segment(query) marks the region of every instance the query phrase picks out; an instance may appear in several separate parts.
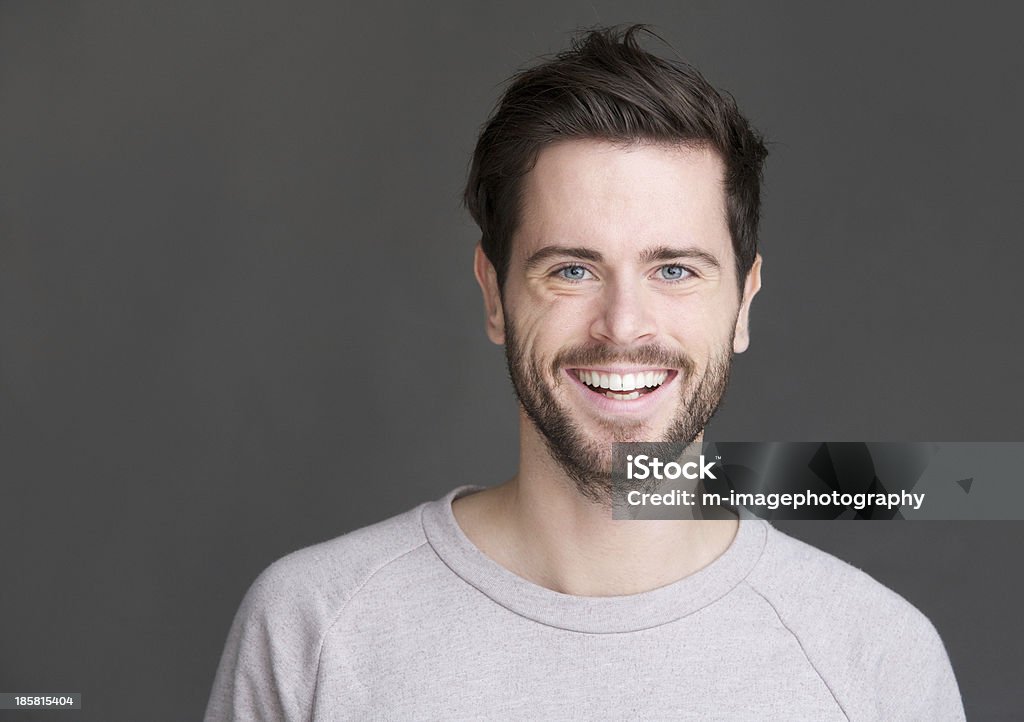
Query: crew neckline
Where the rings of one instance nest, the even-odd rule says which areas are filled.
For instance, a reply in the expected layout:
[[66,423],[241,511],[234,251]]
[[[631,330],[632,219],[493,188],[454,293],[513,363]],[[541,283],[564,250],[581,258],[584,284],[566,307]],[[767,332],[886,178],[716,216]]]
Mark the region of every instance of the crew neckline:
[[641,631],[666,624],[698,611],[729,593],[751,572],[759,559],[766,543],[769,526],[764,521],[740,517],[735,537],[726,551],[708,565],[683,579],[649,591],[631,595],[600,597],[573,596],[551,590],[520,577],[485,555],[465,535],[452,513],[452,503],[455,499],[483,489],[476,486],[461,486],[448,493],[445,497],[425,504],[422,515],[422,524],[428,542],[438,556],[456,575],[506,609],[538,623],[571,631],[590,633],[619,633]]

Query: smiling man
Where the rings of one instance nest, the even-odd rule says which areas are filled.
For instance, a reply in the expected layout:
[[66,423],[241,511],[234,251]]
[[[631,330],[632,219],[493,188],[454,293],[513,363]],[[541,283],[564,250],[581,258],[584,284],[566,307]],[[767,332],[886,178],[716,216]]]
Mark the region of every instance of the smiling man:
[[634,29],[587,32],[570,50],[516,76],[480,136],[467,186],[466,201],[483,234],[474,259],[491,340],[504,345],[520,411],[520,466],[514,478],[491,488],[464,487],[392,519],[290,555],[271,566],[251,587],[231,629],[207,711],[207,720],[468,719],[963,719],[963,710],[948,657],[932,625],[906,601],[857,570],[756,520],[722,519],[622,521],[611,516],[611,445],[617,441],[699,441],[726,388],[732,355],[748,348],[750,306],[762,284],[757,232],[764,145],[728,96],[718,93],[690,66],[646,53]]
[[[737,521],[684,524],[624,524],[610,521],[611,448],[618,441],[693,441],[698,439],[724,393],[732,353],[746,350],[750,302],[760,287],[760,256],[748,261],[740,284],[729,226],[725,185],[726,169],[720,154],[704,143],[666,139],[571,137],[549,141],[523,178],[516,226],[504,259],[487,235],[476,253],[475,270],[484,295],[488,336],[506,347],[509,370],[522,408],[520,472],[500,487],[457,498],[452,507],[461,528],[479,549],[519,575],[562,593],[589,596],[632,594],[662,586],[704,567],[726,549],[735,535]],[[481,148],[469,189],[478,191],[489,156]],[[488,224],[471,194],[470,205],[486,233]],[[745,162],[758,163],[764,150],[752,135],[754,158]],[[754,166],[749,180],[759,182]]]

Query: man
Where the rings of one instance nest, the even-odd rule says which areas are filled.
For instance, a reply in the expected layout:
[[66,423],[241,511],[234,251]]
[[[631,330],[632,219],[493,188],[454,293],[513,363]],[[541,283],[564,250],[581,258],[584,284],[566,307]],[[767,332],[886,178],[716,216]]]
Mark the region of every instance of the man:
[[616,521],[610,513],[612,443],[619,441],[697,442],[724,393],[732,354],[747,349],[750,306],[762,283],[757,237],[763,144],[727,96],[720,95],[690,66],[649,55],[638,43],[639,28],[591,31],[566,52],[517,76],[479,138],[465,195],[483,236],[474,260],[491,340],[504,346],[521,411],[520,470],[511,480],[487,490],[462,489],[387,521],[293,554],[271,566],[251,587],[232,627],[207,711],[207,719],[963,719],[962,705],[946,651],[931,624],[907,602],[858,571],[755,520]]

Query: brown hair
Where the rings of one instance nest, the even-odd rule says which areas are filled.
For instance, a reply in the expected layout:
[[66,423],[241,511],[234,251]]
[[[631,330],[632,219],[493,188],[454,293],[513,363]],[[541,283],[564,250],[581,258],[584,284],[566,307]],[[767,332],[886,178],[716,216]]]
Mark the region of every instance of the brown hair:
[[501,286],[507,274],[512,237],[517,227],[521,201],[521,180],[532,168],[542,147],[561,140],[589,138],[627,143],[643,142],[711,147],[719,153],[725,165],[728,224],[733,242],[740,290],[756,256],[762,170],[767,151],[761,137],[739,111],[733,98],[710,85],[694,67],[680,60],[665,60],[642,49],[637,37],[642,32],[657,37],[642,24],[625,27],[597,28],[577,35],[570,49],[515,75],[480,134],[474,153],[464,196],[465,203],[482,232],[482,249],[495,268]]

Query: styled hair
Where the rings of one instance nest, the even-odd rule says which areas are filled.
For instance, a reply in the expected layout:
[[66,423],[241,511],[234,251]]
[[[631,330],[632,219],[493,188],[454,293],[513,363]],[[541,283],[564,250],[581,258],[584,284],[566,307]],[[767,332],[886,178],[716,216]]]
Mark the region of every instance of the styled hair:
[[477,140],[463,202],[482,231],[481,247],[495,269],[502,288],[508,269],[512,238],[520,218],[523,177],[534,167],[538,154],[545,146],[562,140],[591,139],[627,144],[645,143],[713,148],[725,165],[727,220],[733,244],[740,290],[756,256],[762,171],[767,151],[760,135],[740,113],[732,96],[715,90],[694,67],[682,61],[661,58],[642,49],[637,37],[642,33],[657,37],[643,25],[598,28],[579,33],[569,49],[514,75]]

